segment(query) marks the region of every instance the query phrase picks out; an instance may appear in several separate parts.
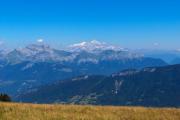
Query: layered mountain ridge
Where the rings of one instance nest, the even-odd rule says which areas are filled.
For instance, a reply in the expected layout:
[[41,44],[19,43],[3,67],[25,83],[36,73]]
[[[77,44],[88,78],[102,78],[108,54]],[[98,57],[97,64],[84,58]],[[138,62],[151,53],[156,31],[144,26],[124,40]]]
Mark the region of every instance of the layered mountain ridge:
[[128,70],[124,70],[120,72],[115,73],[109,76],[100,76],[96,75],[90,76],[87,75],[73,78],[65,81],[60,81],[50,85],[44,86],[34,89],[34,91],[30,91],[21,95],[17,97],[17,101],[36,103],[50,103],[83,104],[106,105],[142,106],[165,107],[180,107],[180,76],[179,78],[180,70],[180,65],[172,65],[174,66],[144,68],[140,70],[134,69]]
[[[136,53],[120,47],[110,45],[96,41],[92,41],[90,42],[85,42],[73,45],[69,48],[70,47],[63,49],[59,50],[59,49],[52,48],[48,45],[43,43],[33,44],[29,45],[24,48],[19,49],[15,49],[7,52],[3,52],[3,54],[0,54],[0,82],[1,80],[0,87],[0,91],[8,93],[12,96],[16,96],[22,92],[27,90],[28,91],[34,87],[43,85],[50,84],[58,80],[62,80],[77,76],[84,75],[109,75],[115,72],[126,69],[140,69],[146,67],[157,66],[161,66],[168,65],[164,61],[160,59],[156,59],[148,57],[144,57],[143,55]],[[75,46],[76,50],[73,50]]]

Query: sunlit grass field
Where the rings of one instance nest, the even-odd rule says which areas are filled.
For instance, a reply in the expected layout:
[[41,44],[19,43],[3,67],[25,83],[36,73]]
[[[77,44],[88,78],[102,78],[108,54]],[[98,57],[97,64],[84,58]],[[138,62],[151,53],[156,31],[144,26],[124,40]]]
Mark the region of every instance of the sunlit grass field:
[[8,103],[0,103],[0,120],[180,120],[180,109],[170,108],[162,108],[164,109],[157,108],[153,108],[133,107],[119,107],[105,106],[107,107],[99,106],[88,106],[68,105],[46,105],[28,104]]

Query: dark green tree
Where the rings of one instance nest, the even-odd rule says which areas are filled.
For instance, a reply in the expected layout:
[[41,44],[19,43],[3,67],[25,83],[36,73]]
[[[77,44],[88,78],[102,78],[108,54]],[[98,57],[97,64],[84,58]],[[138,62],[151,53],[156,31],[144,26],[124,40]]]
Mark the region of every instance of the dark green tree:
[[0,96],[0,101],[5,102],[11,102],[11,100],[10,96],[9,96],[6,94],[1,93]]

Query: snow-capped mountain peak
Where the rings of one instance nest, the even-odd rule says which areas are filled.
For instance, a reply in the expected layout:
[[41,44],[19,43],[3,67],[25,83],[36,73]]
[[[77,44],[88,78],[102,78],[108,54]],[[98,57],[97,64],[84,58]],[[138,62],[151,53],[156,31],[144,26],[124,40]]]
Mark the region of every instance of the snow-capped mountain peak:
[[102,42],[95,40],[93,40],[89,42],[83,42],[74,44],[69,46],[68,49],[71,51],[79,52],[80,51],[84,51],[93,52],[97,50],[112,50],[119,51],[125,49],[118,46],[108,44],[104,42]]
[[6,55],[6,59],[10,60],[9,61],[9,62],[14,63],[18,63],[22,61],[41,61],[56,60],[57,58],[53,48],[50,47],[50,46],[43,43],[41,44],[37,43],[39,44],[31,44],[23,48],[18,48],[11,51]]
[[76,62],[80,63],[85,62],[90,62],[97,63],[102,60],[114,60],[131,59],[138,58],[142,57],[137,54],[131,53],[132,52],[128,50],[120,47],[95,40],[92,41],[79,43],[69,46],[68,50],[61,50],[53,48],[46,44],[45,43],[31,44],[23,48],[14,49],[14,50],[5,55],[5,58],[9,60],[9,62],[14,63],[18,63],[22,61],[28,61],[39,62],[44,61],[53,62],[51,61],[60,62]]
[[21,48],[17,50],[21,52],[21,53],[26,55],[27,56],[31,56],[36,54],[45,52],[48,53],[53,53],[53,48],[50,47],[50,46],[43,43],[44,44],[31,44],[25,47],[26,48]]
[[31,44],[27,46],[26,45],[25,49],[29,49],[28,50],[40,52],[45,51],[52,51],[52,49],[49,45],[45,44]]

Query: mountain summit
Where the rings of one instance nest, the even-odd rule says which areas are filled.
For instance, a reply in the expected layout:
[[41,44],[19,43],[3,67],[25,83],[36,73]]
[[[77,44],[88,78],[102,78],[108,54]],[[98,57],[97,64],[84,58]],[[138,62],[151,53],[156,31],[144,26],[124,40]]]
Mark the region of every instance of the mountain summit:
[[79,52],[80,51],[86,51],[91,52],[105,50],[111,50],[118,51],[125,50],[125,49],[118,46],[113,45],[105,43],[106,42],[102,42],[95,40],[93,40],[89,42],[83,42],[74,44],[69,46],[68,49],[71,51]]

